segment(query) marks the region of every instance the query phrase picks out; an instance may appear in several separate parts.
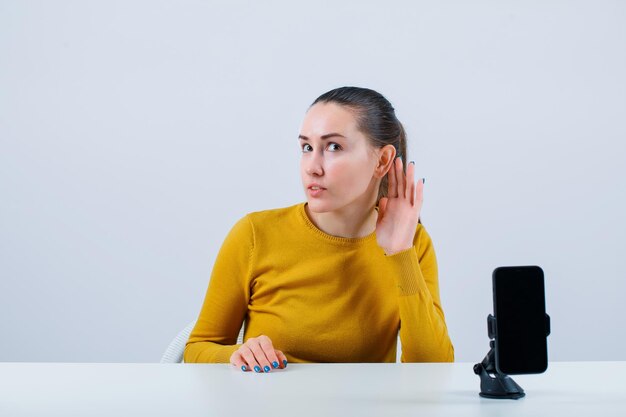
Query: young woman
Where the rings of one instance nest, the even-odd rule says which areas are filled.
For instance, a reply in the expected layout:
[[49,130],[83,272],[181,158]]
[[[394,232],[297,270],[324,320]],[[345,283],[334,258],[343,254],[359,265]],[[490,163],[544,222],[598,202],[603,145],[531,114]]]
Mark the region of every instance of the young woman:
[[[186,346],[184,357],[185,362],[228,362],[244,371],[269,372],[273,369],[286,367],[288,362],[395,362],[398,332],[401,340],[403,362],[453,362],[454,352],[447,330],[439,294],[437,264],[432,241],[419,220],[424,182],[414,180],[414,163],[406,164],[406,141],[405,132],[390,103],[380,94],[370,89],[343,87],[324,93],[308,109],[298,138],[302,151],[300,173],[307,202],[284,208],[250,213],[237,222],[226,238],[216,260],[202,309]],[[241,324],[245,323],[244,344],[236,344]]]

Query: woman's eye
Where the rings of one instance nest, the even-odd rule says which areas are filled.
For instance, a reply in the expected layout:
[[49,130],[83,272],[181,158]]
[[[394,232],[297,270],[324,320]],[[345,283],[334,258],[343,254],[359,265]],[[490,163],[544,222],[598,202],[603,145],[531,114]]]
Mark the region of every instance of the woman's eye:
[[[341,146],[336,143],[330,143],[327,148],[329,151],[334,152],[336,151],[341,150]],[[302,152],[305,153],[311,152],[313,149],[311,145],[306,143],[302,145]]]

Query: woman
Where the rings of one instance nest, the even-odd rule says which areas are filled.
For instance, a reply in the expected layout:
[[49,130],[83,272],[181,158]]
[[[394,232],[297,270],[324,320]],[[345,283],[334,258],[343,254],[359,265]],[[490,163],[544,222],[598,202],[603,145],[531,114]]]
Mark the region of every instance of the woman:
[[[402,362],[436,362],[453,361],[454,355],[439,298],[437,264],[431,239],[419,221],[422,200],[423,180],[415,182],[413,161],[405,170],[406,144],[405,132],[390,103],[376,91],[354,87],[343,87],[325,93],[313,103],[306,114],[299,137],[302,154],[300,172],[307,201],[290,207],[248,214],[235,225],[226,238],[216,260],[202,310],[187,343],[184,357],[186,362],[228,362],[244,371],[269,372],[273,369],[286,367],[288,362],[395,362],[398,331],[402,342]],[[237,336],[245,320],[244,344],[236,344]]]

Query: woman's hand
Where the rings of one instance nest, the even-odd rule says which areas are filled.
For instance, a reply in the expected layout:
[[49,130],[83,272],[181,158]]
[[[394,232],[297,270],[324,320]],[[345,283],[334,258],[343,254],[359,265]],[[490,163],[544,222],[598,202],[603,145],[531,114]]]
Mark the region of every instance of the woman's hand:
[[262,335],[258,337],[249,339],[236,351],[230,356],[230,363],[243,371],[268,372],[272,369],[284,369],[287,365],[287,358],[281,351],[274,349],[273,345],[269,337]]
[[408,249],[413,246],[413,241],[418,222],[423,200],[423,179],[415,183],[414,176],[415,165],[412,161],[408,166],[406,176],[403,171],[403,166],[401,158],[396,158],[388,174],[388,197],[381,198],[379,202],[379,211],[376,229],[376,236],[378,244],[384,251],[387,256]]

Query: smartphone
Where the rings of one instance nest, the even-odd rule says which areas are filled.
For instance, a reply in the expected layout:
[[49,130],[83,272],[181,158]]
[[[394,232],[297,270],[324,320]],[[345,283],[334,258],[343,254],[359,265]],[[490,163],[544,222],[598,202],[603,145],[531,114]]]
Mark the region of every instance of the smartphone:
[[493,284],[495,327],[495,358],[497,371],[504,374],[531,374],[544,372],[548,367],[547,348],[547,336],[549,332],[549,323],[546,315],[545,302],[544,275],[542,269],[536,266],[498,267],[493,272]]

